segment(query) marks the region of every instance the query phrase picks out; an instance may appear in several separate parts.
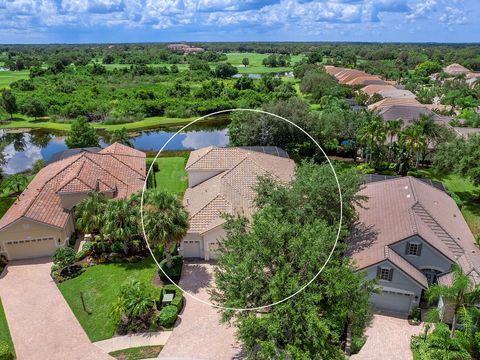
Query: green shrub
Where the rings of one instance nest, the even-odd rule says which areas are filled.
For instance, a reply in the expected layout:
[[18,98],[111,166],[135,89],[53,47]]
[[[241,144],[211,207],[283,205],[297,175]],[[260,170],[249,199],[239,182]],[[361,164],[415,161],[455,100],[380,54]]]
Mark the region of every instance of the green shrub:
[[62,267],[69,266],[67,265],[72,265],[76,260],[76,255],[75,250],[69,247],[64,247],[57,249],[54,253],[53,258],[53,262],[58,265]]
[[13,355],[11,350],[9,344],[2,340],[0,340],[0,360],[13,360]]
[[167,263],[167,259],[162,260],[159,264],[162,271],[159,268],[158,273],[160,277],[163,281],[168,281],[168,279],[165,275],[164,272],[174,281],[179,279],[181,275],[182,268],[183,262],[183,257],[178,255],[172,257],[172,267],[168,269]]
[[[179,312],[180,312],[183,306],[183,291],[173,284],[168,284],[163,287],[163,292],[169,294],[174,294],[174,297],[170,305],[173,305],[177,307],[178,311]],[[162,292],[161,297],[163,294]]]
[[362,336],[354,336],[352,337],[351,348],[351,353],[353,354],[357,354],[361,349],[364,345],[366,341],[366,338]]
[[164,249],[164,245],[162,244],[158,244],[153,250],[153,254],[156,260],[160,262],[165,259]]
[[169,328],[171,328],[175,323],[178,314],[178,310],[176,306],[170,305],[168,305],[161,310],[159,316],[158,314],[158,319],[159,323],[162,327]]
[[464,204],[463,200],[461,200],[461,198],[455,193],[450,193],[450,195],[455,202],[459,208],[462,208]]
[[79,251],[76,255],[76,261],[78,261],[83,260],[86,256],[90,255],[93,246],[92,244],[94,243],[90,242],[85,242],[83,246],[82,247],[81,251]]

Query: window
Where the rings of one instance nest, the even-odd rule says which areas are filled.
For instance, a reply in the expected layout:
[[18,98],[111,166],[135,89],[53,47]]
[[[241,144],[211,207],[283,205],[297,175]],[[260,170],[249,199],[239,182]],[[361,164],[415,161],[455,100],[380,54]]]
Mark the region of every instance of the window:
[[432,284],[436,284],[437,282],[438,275],[442,273],[441,271],[433,269],[431,269],[425,268],[427,269],[422,269],[421,272],[426,276],[428,284],[430,285]]
[[384,267],[379,267],[377,270],[377,275],[380,280],[391,281],[392,281],[393,275],[393,270],[392,268]]
[[407,255],[420,256],[421,254],[422,244],[420,243],[412,242],[408,242],[407,241],[405,254]]

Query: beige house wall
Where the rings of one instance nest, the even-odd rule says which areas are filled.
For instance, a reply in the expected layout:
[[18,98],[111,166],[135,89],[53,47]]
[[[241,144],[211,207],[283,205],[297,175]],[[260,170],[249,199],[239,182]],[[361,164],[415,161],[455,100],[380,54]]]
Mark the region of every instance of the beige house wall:
[[180,255],[184,255],[181,250],[183,241],[200,240],[200,256],[205,260],[214,260],[217,258],[217,254],[215,253],[215,249],[222,240],[226,238],[226,232],[221,225],[201,235],[200,234],[188,233],[182,240],[180,244]]
[[8,257],[7,249],[4,243],[8,241],[28,240],[40,238],[47,238],[51,237],[54,238],[55,248],[63,247],[74,230],[73,218],[70,216],[64,228],[58,228],[23,218],[0,230],[0,253]]

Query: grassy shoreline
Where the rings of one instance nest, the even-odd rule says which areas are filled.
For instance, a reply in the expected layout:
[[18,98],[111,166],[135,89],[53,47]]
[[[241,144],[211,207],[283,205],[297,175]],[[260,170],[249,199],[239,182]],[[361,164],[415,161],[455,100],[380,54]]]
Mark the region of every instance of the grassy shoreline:
[[[147,117],[142,120],[129,123],[114,124],[92,123],[93,127],[99,130],[117,130],[123,128],[125,128],[130,131],[151,129],[160,127],[179,126],[186,125],[196,118],[195,117],[185,118],[152,117],[151,117]],[[51,121],[47,119],[40,119],[36,120],[32,118],[19,117],[15,117],[14,120],[3,119],[3,123],[0,124],[0,129],[18,130],[21,129],[42,129],[56,131],[70,131],[71,123],[59,123]]]

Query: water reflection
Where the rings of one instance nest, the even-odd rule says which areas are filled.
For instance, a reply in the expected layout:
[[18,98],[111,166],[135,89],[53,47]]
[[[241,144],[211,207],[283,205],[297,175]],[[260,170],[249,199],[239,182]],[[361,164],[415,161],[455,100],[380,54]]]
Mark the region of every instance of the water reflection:
[[[52,157],[55,154],[66,149],[65,140],[66,136],[52,133],[42,130],[33,130],[29,132],[21,132],[17,131],[9,132],[0,129],[0,138],[6,145],[4,152],[6,163],[3,167],[3,172],[9,174],[17,173],[31,169],[34,163],[38,160],[42,159],[48,162]],[[189,127],[187,132],[183,132],[174,137],[165,148],[167,150],[181,150],[196,149],[207,146],[227,146],[229,141],[226,126],[224,119],[203,124]],[[151,150],[158,151],[177,130],[157,130],[144,131],[137,133],[132,133],[131,138],[134,147],[141,150]],[[106,136],[99,142],[102,147],[106,146],[108,143]]]

